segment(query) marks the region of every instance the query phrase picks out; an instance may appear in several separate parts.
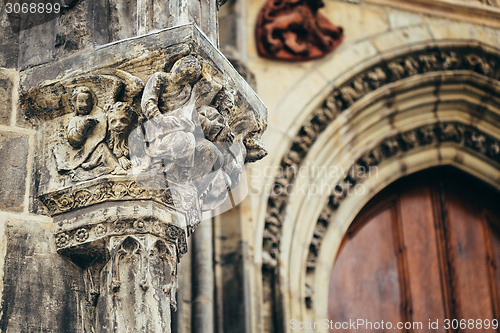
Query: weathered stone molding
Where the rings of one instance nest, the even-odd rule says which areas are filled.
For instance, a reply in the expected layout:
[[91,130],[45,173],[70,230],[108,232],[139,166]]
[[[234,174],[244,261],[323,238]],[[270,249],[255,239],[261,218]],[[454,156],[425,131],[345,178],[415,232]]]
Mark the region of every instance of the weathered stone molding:
[[[275,183],[269,197],[264,234],[263,247],[263,269],[271,271],[275,269],[279,255],[280,234],[288,200],[288,194],[298,172],[302,162],[314,143],[321,133],[340,113],[345,111],[366,95],[382,87],[407,78],[426,73],[446,71],[461,71],[474,72],[496,80],[500,80],[500,57],[495,51],[471,46],[453,46],[443,47],[435,46],[413,51],[409,54],[393,56],[367,69],[336,87],[332,91],[300,129],[280,164],[282,172],[275,179]],[[378,156],[368,155],[364,157],[366,164],[370,165],[372,160],[377,160]],[[387,149],[397,149],[397,147],[390,148],[391,142],[387,141]],[[413,144],[410,137],[407,145]]]
[[167,224],[156,218],[148,216],[142,217],[138,216],[133,218],[109,218],[102,222],[97,224],[74,228],[66,231],[55,234],[55,240],[58,251],[64,252],[64,249],[69,249],[73,247],[88,244],[108,237],[141,234],[149,234],[157,236],[176,244],[179,254],[185,254],[187,250],[186,236],[185,232],[182,228],[172,225]]
[[116,179],[102,179],[96,180],[76,186],[63,189],[45,194],[40,196],[40,200],[47,208],[50,215],[54,215],[105,202],[116,201],[139,200],[152,200],[166,205],[172,208],[175,208],[171,193],[169,188],[157,189],[149,189],[140,187],[135,180],[120,178]]
[[453,1],[445,0],[405,0],[401,1],[383,0],[364,0],[368,3],[385,6],[389,6],[400,9],[433,15],[437,15],[454,19],[458,19],[464,21],[474,22],[478,24],[493,26],[498,28],[500,25],[498,19],[500,12],[500,3],[496,0],[457,0]]
[[[368,64],[361,64],[344,76],[302,125],[282,160],[269,197],[262,250],[263,300],[267,315],[277,319],[270,324],[273,330],[286,330],[287,321],[293,318],[311,322],[326,317],[328,280],[332,259],[339,242],[339,233],[346,231],[348,222],[367,199],[386,185],[392,174],[399,177],[426,167],[449,164],[480,174],[471,160],[484,167],[485,178],[494,176],[499,164],[497,150],[500,138],[496,134],[499,101],[497,95],[500,72],[498,51],[482,45],[444,42],[437,45],[417,46],[379,56]],[[301,168],[309,165],[341,168],[342,174],[300,177]],[[352,170],[374,166],[381,170],[382,177],[356,178]],[[353,184],[362,184],[367,191],[362,197],[346,196]],[[329,192],[305,194],[309,188],[319,189],[324,183]],[[482,147],[475,151],[473,142],[483,142]],[[311,217],[311,212],[315,219],[310,223],[302,223]],[[312,202],[303,205],[310,197]]]

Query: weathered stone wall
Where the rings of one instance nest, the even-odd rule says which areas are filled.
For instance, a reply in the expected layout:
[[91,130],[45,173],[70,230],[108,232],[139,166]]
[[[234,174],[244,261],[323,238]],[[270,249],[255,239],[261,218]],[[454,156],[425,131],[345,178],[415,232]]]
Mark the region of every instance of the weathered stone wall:
[[142,35],[150,31],[196,22],[214,43],[216,43],[217,29],[215,1],[211,0],[202,0],[193,2],[195,6],[187,6],[176,0],[166,1],[146,0],[72,1],[62,2],[66,4],[58,14],[32,15],[11,15],[9,19],[14,23],[13,30],[18,32],[20,40],[19,47],[19,63],[18,68],[22,70],[28,67],[63,58],[81,51],[116,41]]
[[[26,97],[26,93],[42,82],[71,76],[104,66],[91,55],[104,53],[102,45],[140,35],[155,30],[195,21],[212,43],[218,43],[214,0],[189,1],[189,8],[181,1],[70,1],[59,15],[38,18],[19,15],[2,15],[1,28],[12,33],[6,38],[1,40],[0,59],[5,67],[0,70],[0,91],[3,102],[0,108],[0,178],[0,210],[6,210],[0,214],[0,235],[2,239],[0,255],[0,298],[0,332],[83,332],[88,318],[85,299],[89,296],[88,286],[83,285],[87,275],[77,266],[57,253],[54,232],[65,223],[54,223],[51,218],[34,214],[46,212],[36,197],[40,194],[40,175],[49,172],[50,166],[44,162],[53,157],[51,152],[42,159],[40,152],[47,147],[47,140],[24,119],[24,113],[30,106],[25,103],[22,112],[19,100]],[[212,234],[201,230],[193,247],[193,258],[188,253],[181,266],[180,291],[178,297],[178,310],[173,319],[173,332],[213,332],[216,326],[225,331],[240,331],[244,324],[243,290],[239,282],[242,272],[238,233],[234,234],[235,242],[230,249],[222,250],[229,259],[223,259],[225,281],[224,293],[220,301],[228,299],[224,307],[225,313],[216,324],[214,315],[222,312],[222,304],[215,305],[214,265],[212,261]],[[207,58],[220,64],[238,83],[242,95],[253,94],[243,81],[199,32],[195,32],[199,42],[207,43]],[[111,51],[104,57],[107,61],[116,63],[119,57],[138,56],[145,44],[130,42],[131,48],[121,47],[121,55]],[[240,57],[237,38],[234,34],[228,38],[232,47],[229,52],[232,61],[244,77],[251,77]],[[146,62],[142,65],[148,68],[141,72],[145,81],[157,66]],[[187,39],[175,40],[179,36],[173,33],[173,37],[159,43],[179,43]],[[232,13],[229,20],[234,27],[237,22],[237,16]],[[56,103],[47,109],[56,109],[61,106]],[[147,47],[154,48],[160,47],[153,42]],[[253,147],[246,149],[250,159]],[[256,132],[240,124],[241,129]],[[201,229],[212,230],[211,224]],[[192,29],[187,24],[182,31]],[[191,270],[200,273],[193,276]],[[221,310],[216,312],[215,306],[219,306]],[[244,109],[248,106],[238,105]]]
[[[61,15],[48,20],[26,21],[24,17],[4,15],[4,1],[1,2],[0,27],[2,34],[0,41],[0,154],[0,259],[0,332],[83,332],[84,300],[87,296],[80,268],[57,253],[53,234],[55,226],[51,218],[34,214],[38,203],[35,197],[38,185],[34,170],[35,149],[41,144],[37,141],[36,130],[26,121],[20,106],[20,70],[61,59],[82,51],[88,51],[99,45],[145,33],[151,30],[163,28],[179,23],[196,21],[207,28],[207,35],[215,40],[216,33],[213,1],[202,1],[183,18],[186,22],[177,22],[182,15],[174,15],[165,8],[167,2],[150,1],[150,6],[142,7],[142,3],[106,2],[107,8],[100,7],[101,1],[79,1],[73,4]],[[189,332],[191,317],[191,287],[190,262],[189,256],[183,265],[184,276],[180,283],[184,291],[179,294],[179,311],[173,326],[174,332]],[[128,12],[132,5],[141,12],[133,15]],[[137,16],[143,15],[147,22],[137,23]]]
[[[30,194],[33,187],[32,173],[35,132],[25,120],[18,107],[19,96],[18,91],[19,74],[15,69],[0,68],[0,237],[0,332],[81,332],[78,316],[78,299],[84,295],[79,269],[73,264],[58,255],[53,240],[51,219],[30,214],[31,201]],[[8,60],[3,65],[10,67],[15,67],[14,61],[16,53],[11,47],[0,52],[0,58]]]
[[85,294],[80,271],[76,266],[56,253],[52,234],[50,230],[51,224],[43,221],[21,216],[9,217],[3,214],[1,218],[3,233],[2,237],[3,279],[2,312],[0,322],[0,332],[82,332],[79,316],[81,309],[78,309],[79,301]]

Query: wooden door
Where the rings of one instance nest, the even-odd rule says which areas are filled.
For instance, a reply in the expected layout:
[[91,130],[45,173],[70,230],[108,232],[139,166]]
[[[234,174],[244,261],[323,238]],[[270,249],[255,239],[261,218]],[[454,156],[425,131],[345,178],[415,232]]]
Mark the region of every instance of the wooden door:
[[451,168],[444,168],[421,173],[404,179],[386,189],[370,202],[357,217],[343,241],[331,274],[329,298],[329,317],[331,332],[498,332],[500,279],[500,194],[492,189]]

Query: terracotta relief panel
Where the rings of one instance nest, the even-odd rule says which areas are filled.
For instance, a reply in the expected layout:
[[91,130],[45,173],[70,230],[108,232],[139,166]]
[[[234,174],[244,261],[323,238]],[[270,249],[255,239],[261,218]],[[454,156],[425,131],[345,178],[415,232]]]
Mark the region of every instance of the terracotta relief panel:
[[325,5],[322,0],[268,0],[259,13],[256,28],[256,41],[259,55],[266,58],[293,61],[303,61],[322,57],[334,50],[341,42],[343,38],[343,28],[334,25],[318,10]]

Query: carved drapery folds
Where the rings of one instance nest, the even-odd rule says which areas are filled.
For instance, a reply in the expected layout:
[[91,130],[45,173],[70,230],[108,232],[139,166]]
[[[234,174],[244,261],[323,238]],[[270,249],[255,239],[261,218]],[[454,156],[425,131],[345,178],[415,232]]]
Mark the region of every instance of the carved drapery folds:
[[256,28],[256,41],[259,55],[266,58],[293,61],[300,61],[313,59],[321,57],[333,51],[341,42],[343,38],[343,29],[334,25],[323,15],[318,10],[325,5],[323,0],[268,0],[259,13]]
[[[177,288],[177,264],[188,249],[187,240],[206,212],[211,212],[225,202],[231,189],[238,185],[246,161],[257,161],[267,153],[259,139],[266,127],[265,108],[247,85],[192,24],[143,37],[140,42],[142,48],[133,56],[137,41],[125,41],[134,47],[126,48],[119,44],[96,50],[86,57],[100,59],[98,68],[92,67],[91,60],[85,65],[89,70],[71,69],[67,73],[73,73],[34,85],[39,73],[51,73],[50,67],[32,70],[23,80],[35,87],[24,92],[21,101],[27,116],[37,127],[36,169],[38,210],[53,216],[55,225],[54,240],[58,251],[83,269],[87,297],[81,303],[84,332],[170,332],[170,307],[175,308],[175,295]],[[71,67],[83,59],[75,56],[78,61],[67,62]],[[156,39],[168,42],[162,48]],[[180,37],[183,43],[171,43]]]

